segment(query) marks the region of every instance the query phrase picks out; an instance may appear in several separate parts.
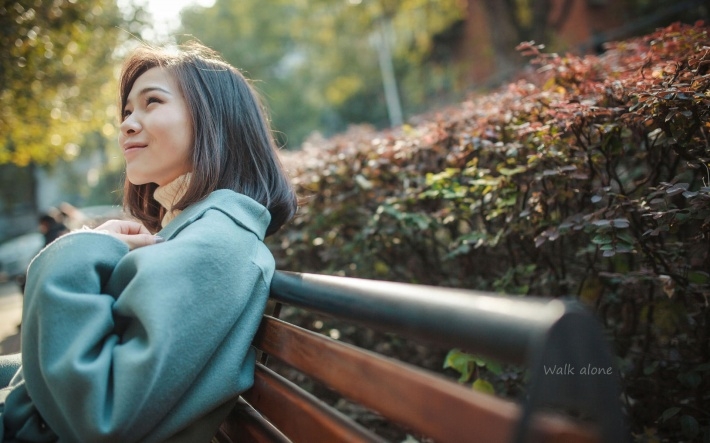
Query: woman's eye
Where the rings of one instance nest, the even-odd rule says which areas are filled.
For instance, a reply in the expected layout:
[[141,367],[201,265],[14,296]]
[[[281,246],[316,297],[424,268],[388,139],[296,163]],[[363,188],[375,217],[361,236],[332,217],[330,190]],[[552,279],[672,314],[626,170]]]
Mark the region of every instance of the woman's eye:
[[162,103],[160,102],[162,101],[155,97],[148,97],[146,101],[148,105],[152,103]]
[[126,119],[131,115],[131,111],[127,110],[124,110],[122,114],[123,121],[124,120]]

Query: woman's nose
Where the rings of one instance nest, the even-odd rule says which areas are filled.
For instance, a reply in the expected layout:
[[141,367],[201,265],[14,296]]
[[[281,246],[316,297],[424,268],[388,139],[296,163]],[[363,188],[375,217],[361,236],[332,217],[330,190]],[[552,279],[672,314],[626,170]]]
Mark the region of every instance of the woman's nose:
[[122,134],[127,135],[134,134],[141,131],[141,126],[138,120],[132,113],[124,119],[120,125],[120,130]]

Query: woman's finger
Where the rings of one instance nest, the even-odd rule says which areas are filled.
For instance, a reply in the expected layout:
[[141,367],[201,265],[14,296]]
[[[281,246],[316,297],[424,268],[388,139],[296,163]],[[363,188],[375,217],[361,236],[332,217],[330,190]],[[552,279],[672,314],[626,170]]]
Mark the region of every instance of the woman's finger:
[[125,220],[110,220],[94,229],[113,233],[130,235],[139,234],[146,234],[150,235],[150,231],[144,226],[138,222]]
[[154,244],[164,240],[160,237],[152,235],[148,229],[138,222],[125,220],[110,220],[95,228],[95,230],[104,232],[111,235],[127,244],[130,250]]

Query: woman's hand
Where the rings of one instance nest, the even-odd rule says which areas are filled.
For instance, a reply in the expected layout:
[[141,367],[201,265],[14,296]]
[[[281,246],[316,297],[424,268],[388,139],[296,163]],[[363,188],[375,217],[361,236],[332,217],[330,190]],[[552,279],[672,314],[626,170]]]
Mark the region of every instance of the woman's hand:
[[110,220],[95,228],[95,230],[104,232],[115,237],[127,244],[130,250],[145,246],[152,245],[164,241],[161,237],[151,234],[146,227],[139,223],[134,221],[118,220]]

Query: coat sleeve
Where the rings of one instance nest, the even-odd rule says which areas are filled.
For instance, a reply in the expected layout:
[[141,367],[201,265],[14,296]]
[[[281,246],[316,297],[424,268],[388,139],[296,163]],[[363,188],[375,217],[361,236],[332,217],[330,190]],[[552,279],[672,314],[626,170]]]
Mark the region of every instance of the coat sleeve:
[[250,386],[252,381],[253,357],[249,348],[268,294],[268,281],[273,271],[273,260],[263,244],[251,233],[225,221],[227,217],[219,212],[216,223],[195,222],[170,241],[128,252],[121,242],[105,235],[89,233],[62,237],[56,247],[45,250],[32,264],[23,320],[23,348],[39,350],[23,357],[23,369],[29,393],[46,422],[59,436],[71,441],[150,441],[152,436],[166,437],[188,425],[187,421],[206,415]]

